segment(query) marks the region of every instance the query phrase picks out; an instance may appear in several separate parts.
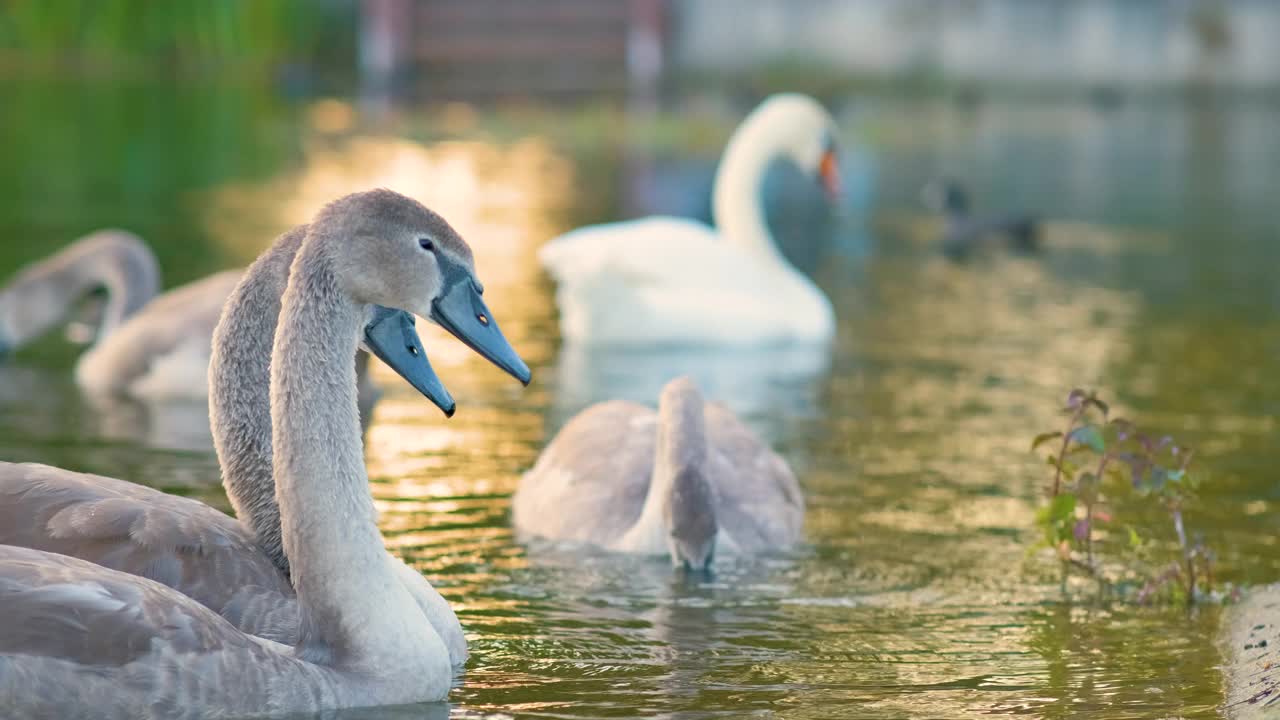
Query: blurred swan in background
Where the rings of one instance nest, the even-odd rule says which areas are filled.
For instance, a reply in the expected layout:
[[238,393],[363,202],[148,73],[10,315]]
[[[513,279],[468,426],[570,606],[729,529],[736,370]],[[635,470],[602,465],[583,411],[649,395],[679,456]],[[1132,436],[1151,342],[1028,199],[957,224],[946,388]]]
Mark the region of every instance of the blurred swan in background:
[[[160,272],[153,252],[140,237],[123,230],[100,230],[83,237],[48,258],[23,268],[0,292],[0,354],[19,349],[73,316],[79,304],[98,291],[105,296],[94,310],[91,347],[82,354],[75,367],[75,381],[105,413],[117,410],[117,399],[123,396],[150,401],[204,400],[208,392],[207,380],[211,337],[227,297],[241,280],[243,269],[221,271],[158,295]],[[367,372],[367,355],[360,353],[356,358],[362,418],[366,423],[379,394]],[[204,408],[194,407],[194,423],[184,422],[187,436],[201,437],[206,421]],[[173,407],[179,422],[189,420],[177,405]]]
[[[361,341],[404,364],[400,370],[447,411],[453,406],[416,343],[405,346],[406,315],[369,307],[371,300],[423,313],[524,383],[529,371],[504,338],[481,299],[469,248],[438,215],[395,193],[376,191],[343,198],[324,209],[302,238],[282,301],[273,345],[258,332],[241,337],[258,349],[273,346],[269,364],[272,454],[255,458],[271,465],[283,544],[297,596],[298,635],[292,648],[242,632],[188,596],[153,581],[57,553],[0,544],[0,598],[11,621],[0,625],[0,703],[22,715],[136,717],[164,707],[187,716],[263,714],[443,699],[451,685],[453,655],[438,630],[434,607],[421,606],[383,546],[361,457],[352,357]],[[186,554],[230,552],[247,534],[236,522],[193,501],[170,497],[169,518],[147,517],[147,489],[116,481],[114,497],[53,518],[52,535],[93,525],[108,533],[133,535],[139,543],[173,541],[163,531],[176,531],[203,542],[194,549],[179,547],[152,571],[181,576]],[[111,482],[43,466],[6,465],[1,477],[34,476],[33,489],[47,483]],[[264,552],[259,569],[279,573]],[[229,397],[232,406],[256,399]],[[270,610],[249,604],[245,612]]]
[[707,403],[693,381],[683,376],[668,383],[661,392],[657,412],[645,406],[618,400],[595,404],[574,417],[547,446],[532,469],[523,476],[513,499],[513,519],[517,531],[526,536],[591,543],[622,552],[669,556],[675,565],[701,570],[710,566],[716,552],[751,553],[786,547],[800,540],[805,506],[800,486],[786,461],[766,446],[731,412],[718,403]]
[[796,93],[770,96],[744,120],[729,140],[716,176],[713,201],[714,228],[690,219],[655,217],[581,228],[552,240],[540,250],[540,261],[556,281],[562,336],[567,342],[597,344],[669,344],[823,342],[835,334],[832,304],[816,286],[781,255],[766,224],[760,191],[771,161],[784,156],[818,179],[833,201],[840,193],[836,151],[837,128],[828,112],[813,99]]
[[105,292],[93,344],[78,360],[75,371],[77,384],[94,394],[125,394],[144,398],[205,397],[209,340],[226,297],[239,281],[241,270],[222,271],[159,295],[160,272],[152,250],[137,236],[122,230],[101,230],[85,236],[50,257],[23,268],[0,292],[0,350],[16,350],[69,318],[77,304],[96,291]]

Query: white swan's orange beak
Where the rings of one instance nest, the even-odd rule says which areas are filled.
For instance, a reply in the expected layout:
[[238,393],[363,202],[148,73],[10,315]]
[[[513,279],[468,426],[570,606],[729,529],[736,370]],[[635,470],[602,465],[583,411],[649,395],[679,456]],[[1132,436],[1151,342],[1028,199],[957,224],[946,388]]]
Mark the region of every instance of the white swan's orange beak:
[[838,202],[842,196],[843,188],[839,168],[837,152],[834,147],[829,147],[823,154],[820,160],[818,168],[818,178],[829,202],[834,203]]

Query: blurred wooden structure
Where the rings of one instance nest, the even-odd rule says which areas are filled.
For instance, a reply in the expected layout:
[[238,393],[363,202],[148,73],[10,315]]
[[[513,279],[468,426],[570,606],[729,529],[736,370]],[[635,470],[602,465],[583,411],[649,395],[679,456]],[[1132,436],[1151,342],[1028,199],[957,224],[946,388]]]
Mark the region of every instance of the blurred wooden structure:
[[665,0],[363,0],[361,12],[361,64],[366,83],[422,96],[468,98],[555,97],[652,92],[661,73],[664,40]]
[[1275,93],[1280,87],[1280,0],[827,0],[361,0],[361,69],[368,88],[462,98],[553,97],[616,94],[651,96],[661,75],[748,76],[766,68],[803,75],[817,71],[838,78],[860,78],[907,85],[933,81],[1049,92],[1096,91],[1176,91],[1214,88]]
[[968,84],[1023,88],[1036,92],[1110,88],[1120,91],[1178,91],[1206,87],[1275,93],[1280,85],[1280,0],[682,0],[671,5],[669,24],[676,28],[667,47],[667,63],[681,72],[728,75],[752,73],[771,63],[798,68],[908,84],[931,78]]

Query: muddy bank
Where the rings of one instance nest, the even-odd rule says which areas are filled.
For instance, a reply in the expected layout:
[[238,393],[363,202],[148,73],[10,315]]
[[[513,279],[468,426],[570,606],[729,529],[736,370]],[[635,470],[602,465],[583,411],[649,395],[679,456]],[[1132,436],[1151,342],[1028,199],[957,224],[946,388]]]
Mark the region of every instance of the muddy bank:
[[1230,718],[1246,718],[1280,717],[1280,584],[1251,591],[1240,604],[1228,610],[1224,618],[1223,640],[1226,663],[1223,672],[1226,684],[1227,703],[1225,709]]

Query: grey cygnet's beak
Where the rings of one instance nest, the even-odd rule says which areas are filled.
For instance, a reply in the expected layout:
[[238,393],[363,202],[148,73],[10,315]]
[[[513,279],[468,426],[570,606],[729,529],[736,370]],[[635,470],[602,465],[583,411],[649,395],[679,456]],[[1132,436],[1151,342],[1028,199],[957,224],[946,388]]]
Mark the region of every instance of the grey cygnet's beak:
[[362,346],[385,363],[442,410],[447,417],[452,417],[456,409],[456,403],[431,366],[416,330],[413,316],[409,313],[384,307],[376,306],[370,322],[364,328]]

